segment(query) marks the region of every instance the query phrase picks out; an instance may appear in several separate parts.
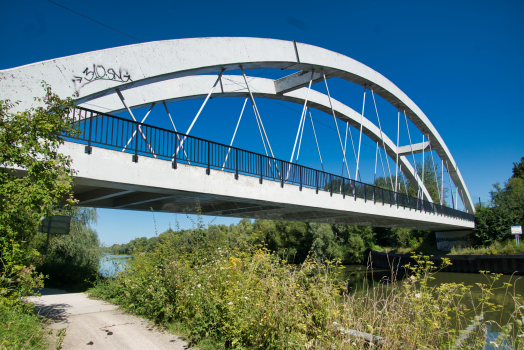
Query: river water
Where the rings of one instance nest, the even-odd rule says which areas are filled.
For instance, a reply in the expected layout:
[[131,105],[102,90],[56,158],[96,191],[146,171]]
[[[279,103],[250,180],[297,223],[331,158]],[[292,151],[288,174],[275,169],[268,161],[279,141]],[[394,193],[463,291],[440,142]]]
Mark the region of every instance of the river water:
[[[515,310],[515,304],[508,293],[524,295],[524,276],[512,275],[502,275],[493,286],[493,294],[491,301],[497,305],[504,305],[502,312],[488,312],[484,314],[486,321],[494,321],[503,325],[507,323],[511,315]],[[371,269],[361,265],[346,265],[339,277],[342,280],[347,281],[349,290],[358,292],[365,289],[367,285],[372,286],[391,283],[391,271],[384,269]],[[472,286],[472,298],[469,298],[467,307],[470,308],[472,302],[476,304],[481,296],[479,287],[475,283],[490,284],[485,276],[479,273],[439,272],[432,276],[436,279],[430,281],[427,286],[431,287],[446,283],[463,283],[468,286]],[[499,335],[497,326],[489,325],[486,340],[486,349],[495,349],[495,347],[489,345],[489,341],[494,339]],[[402,269],[397,275],[397,284],[401,282],[405,275]],[[508,291],[504,284],[509,282],[512,286]]]
[[129,260],[133,258],[133,255],[121,255],[105,254],[100,260],[100,268],[99,272],[102,276],[107,277],[115,277],[118,271],[123,270],[127,264]]

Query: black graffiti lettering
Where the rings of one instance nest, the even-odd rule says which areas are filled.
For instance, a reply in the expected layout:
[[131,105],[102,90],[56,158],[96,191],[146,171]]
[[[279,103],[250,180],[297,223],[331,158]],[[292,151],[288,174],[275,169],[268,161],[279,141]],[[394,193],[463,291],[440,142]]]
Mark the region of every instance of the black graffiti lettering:
[[[106,71],[104,67],[100,65],[99,65],[97,66],[96,67],[96,74],[98,79],[103,79],[106,75]],[[103,73],[104,74],[100,74],[101,70]]]
[[116,73],[115,72],[112,68],[109,68],[107,71],[109,81],[110,80],[115,80]]
[[[83,71],[83,76],[73,76],[72,81],[79,84],[85,85],[98,80],[106,80],[119,82],[124,83],[132,81],[131,76],[127,70],[123,70],[120,68],[117,73],[113,68],[106,69],[103,65],[99,65],[93,64],[92,70],[87,66]],[[84,81],[84,84],[81,82]]]

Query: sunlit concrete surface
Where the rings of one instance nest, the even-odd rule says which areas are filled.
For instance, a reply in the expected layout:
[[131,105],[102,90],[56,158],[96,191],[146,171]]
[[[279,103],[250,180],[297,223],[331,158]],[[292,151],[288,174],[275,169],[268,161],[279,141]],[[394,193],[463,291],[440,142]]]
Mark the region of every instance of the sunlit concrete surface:
[[73,160],[73,167],[76,171],[74,191],[81,205],[104,208],[151,211],[196,213],[196,199],[198,199],[204,214],[221,216],[336,223],[389,227],[402,227],[420,229],[443,230],[474,228],[473,222],[380,203],[338,194],[321,191],[317,194],[315,189],[305,188],[300,191],[298,186],[285,184],[282,188],[280,182],[265,180],[260,185],[258,177],[240,175],[237,181],[233,173],[211,169],[210,175],[206,175],[206,168],[192,165],[178,164],[178,169],[173,169],[170,161],[140,156],[137,163],[132,162],[132,154],[94,147],[91,155],[85,153],[84,145],[67,142],[60,149],[61,153],[71,156]]
[[[169,40],[144,43],[90,52],[36,63],[0,71],[0,93],[4,99],[22,102],[15,108],[24,109],[35,105],[34,97],[43,96],[42,80],[51,85],[56,93],[63,97],[78,94],[77,102],[81,104],[105,96],[115,94],[116,86],[124,93],[129,89],[142,87],[152,83],[193,75],[209,73],[217,73],[223,70],[239,70],[240,64],[245,69],[268,68],[323,72],[329,77],[337,77],[371,89],[405,114],[422,133],[429,136],[433,148],[444,162],[468,212],[474,213],[475,209],[466,186],[458,168],[449,150],[438,132],[422,110],[401,90],[384,76],[367,66],[347,56],[315,46],[289,41],[262,38],[218,37]],[[279,93],[290,92],[303,86],[307,72],[280,79],[275,84]],[[319,79],[318,73],[313,79]]]

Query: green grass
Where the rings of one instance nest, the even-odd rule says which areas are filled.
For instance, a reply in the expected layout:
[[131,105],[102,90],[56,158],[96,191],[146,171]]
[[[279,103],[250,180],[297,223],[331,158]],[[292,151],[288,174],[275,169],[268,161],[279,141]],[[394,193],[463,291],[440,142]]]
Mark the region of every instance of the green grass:
[[524,254],[524,243],[522,243],[517,246],[514,239],[503,242],[496,242],[489,246],[485,247],[471,248],[455,249],[453,248],[450,253],[452,255],[511,255]]
[[0,298],[0,349],[33,349],[37,350],[42,349],[48,349],[49,345],[49,340],[42,321],[37,316],[32,313],[32,308],[30,304],[25,305],[19,302],[13,302],[4,298]]

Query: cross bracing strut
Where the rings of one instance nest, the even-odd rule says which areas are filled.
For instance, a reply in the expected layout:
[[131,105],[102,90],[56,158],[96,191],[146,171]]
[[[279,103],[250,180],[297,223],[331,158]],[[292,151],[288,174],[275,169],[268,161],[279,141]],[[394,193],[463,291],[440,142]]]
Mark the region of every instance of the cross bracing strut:
[[[170,121],[174,131],[177,132],[177,130],[171,115],[169,110],[165,101],[162,101],[163,105],[164,105],[165,109]],[[189,157],[188,157],[184,147],[182,145],[182,149],[186,160],[187,159],[188,160],[188,164],[192,164],[189,161]],[[181,140],[181,139],[179,135],[177,133],[177,137],[179,144]]]
[[[200,108],[188,129],[186,132],[186,135],[190,135],[189,134],[201,113],[206,104],[221,78],[225,70],[226,69],[222,69],[215,82],[213,86],[209,92]],[[177,149],[174,155],[178,155],[179,150],[184,144],[186,138],[184,137]]]
[[311,114],[311,112],[309,106],[308,107],[308,111],[312,127],[314,135],[317,148],[321,165],[323,171],[324,171],[324,167],[323,164],[320,150],[316,133],[314,126],[313,120]]
[[337,122],[335,111],[333,108],[333,106],[330,95],[326,77],[324,70],[322,71],[326,88],[330,106],[334,120],[338,137],[342,151],[343,155],[343,161],[345,165],[349,180],[350,179],[351,179],[347,162],[345,151],[343,147],[341,138]]
[[[144,123],[147,118],[154,107],[155,106],[155,102],[153,103],[152,103],[150,108],[144,117],[141,121],[141,123]],[[136,130],[135,130],[132,135],[129,139],[126,144],[122,150],[123,153],[136,135]]]
[[[380,133],[384,152],[386,152],[386,149],[385,144],[383,138],[383,134],[381,126],[380,120],[376,103],[373,90],[371,87],[371,91],[375,109],[379,126]],[[387,157],[387,153],[385,153],[386,161],[388,169],[389,176],[392,189],[393,189],[393,184],[391,176],[391,170],[390,172],[389,162]],[[382,156],[381,158],[381,163],[382,161]],[[386,176],[385,173],[384,176]]]
[[[125,107],[132,119],[136,122],[136,118],[127,104],[123,96],[118,87],[115,89],[122,103]],[[154,157],[156,157],[156,156],[153,150],[147,140],[146,136],[143,134],[142,129],[139,125],[138,130],[147,146]]]
[[223,171],[226,164],[230,153],[231,147],[233,144],[239,125],[248,99],[248,97],[246,96],[238,121],[233,134],[232,139],[230,143],[230,147],[228,149],[224,162],[222,166],[222,169]]
[[364,92],[363,101],[362,112],[360,116],[360,125],[359,142],[358,153],[356,170],[355,179],[360,179],[359,171],[359,167],[360,153],[361,148],[362,134],[363,122],[365,105],[366,91],[366,86],[364,86]]
[[[307,103],[312,82],[313,78],[313,74],[314,72],[312,71],[307,92],[306,97],[300,118],[299,124],[291,156],[290,161],[290,163],[294,163],[293,162],[294,155],[297,144],[297,143],[299,136],[299,132],[300,134],[300,139],[302,139],[302,134],[301,130],[303,130],[303,126],[305,123],[305,117],[306,113]],[[288,173],[286,177],[286,180],[289,175],[290,170],[291,168],[291,164],[288,169]],[[297,153],[297,162],[298,160],[298,151]],[[300,150],[300,145],[299,148]]]

